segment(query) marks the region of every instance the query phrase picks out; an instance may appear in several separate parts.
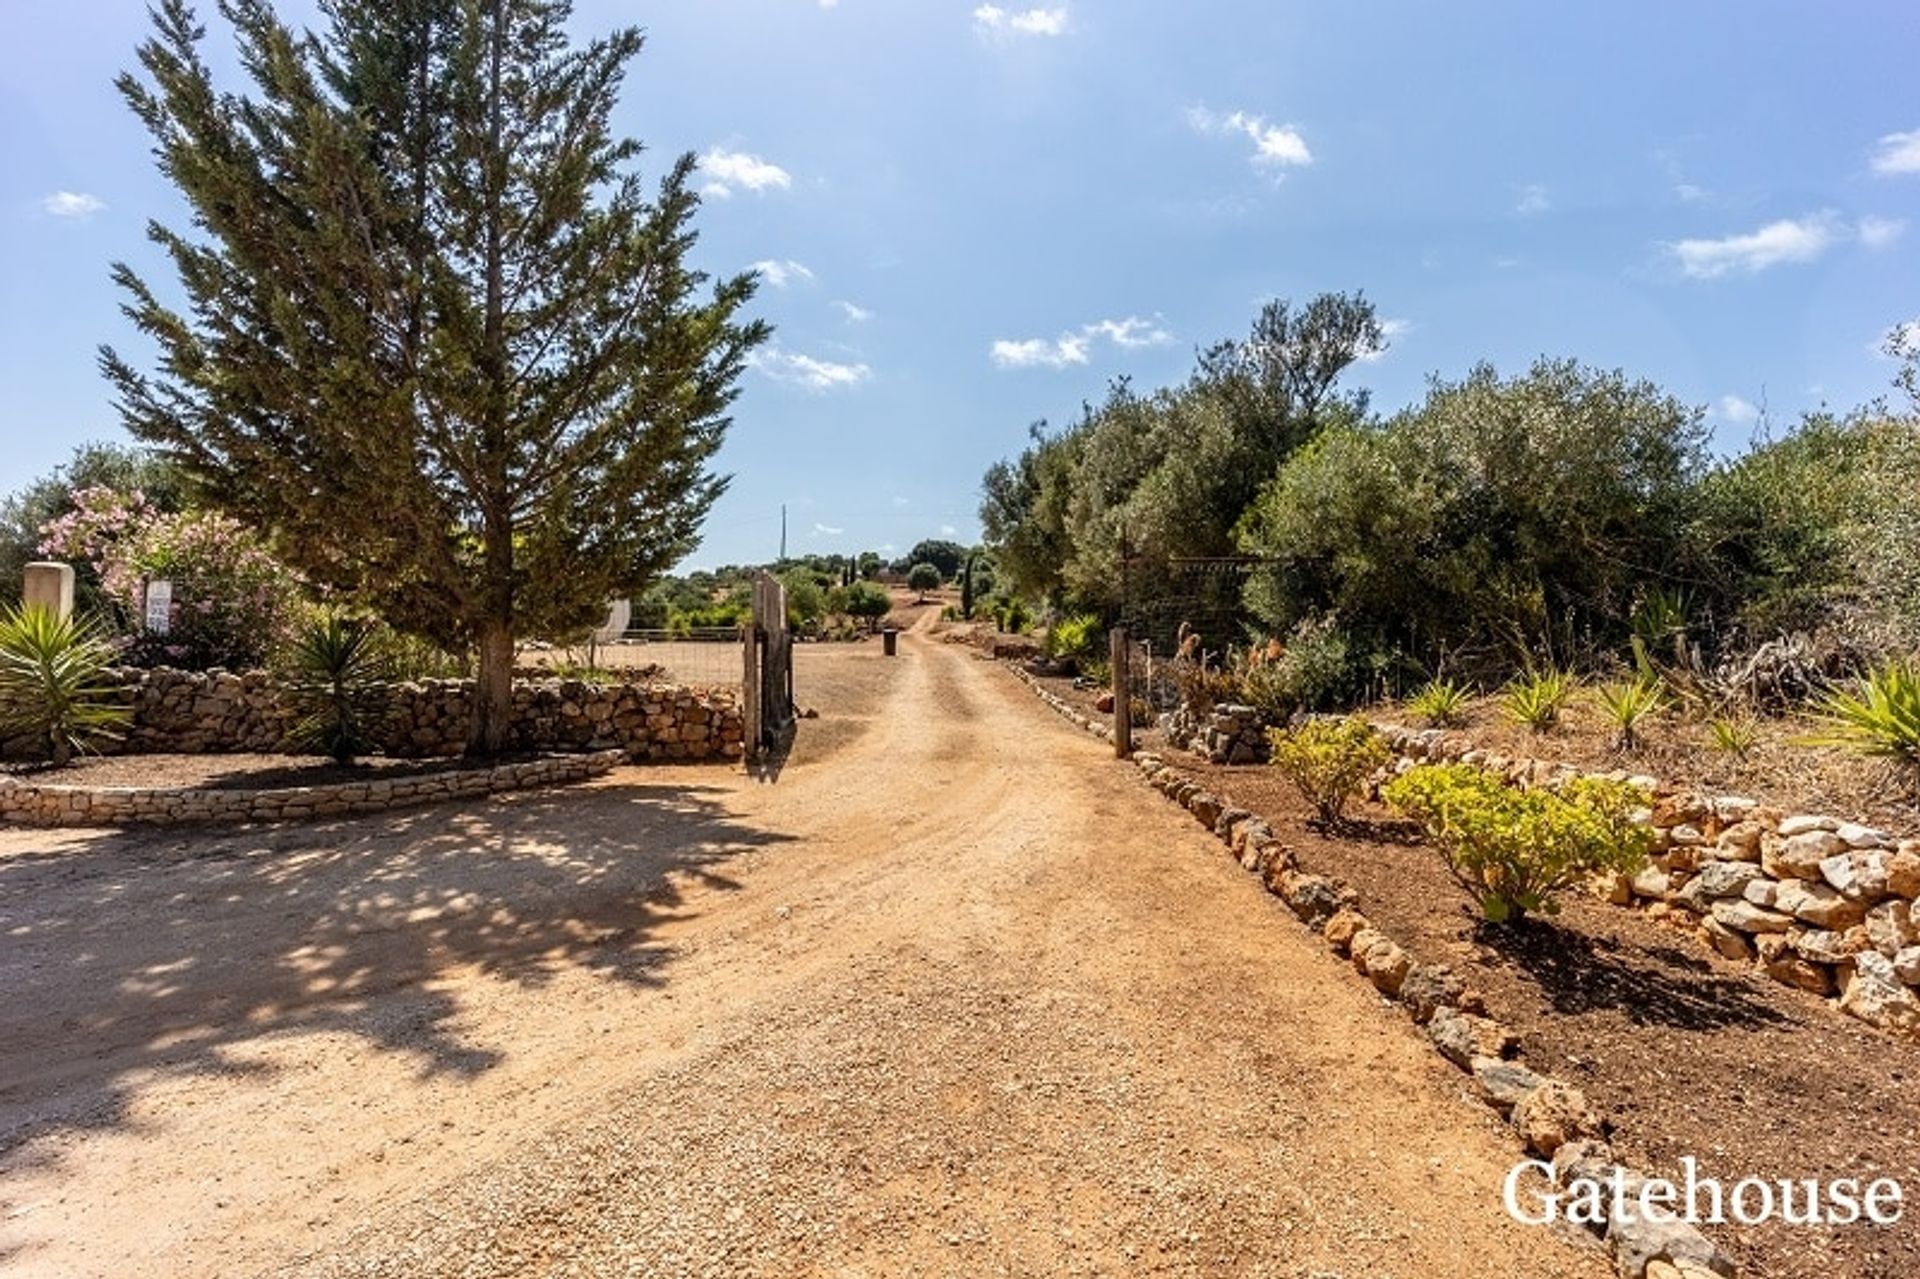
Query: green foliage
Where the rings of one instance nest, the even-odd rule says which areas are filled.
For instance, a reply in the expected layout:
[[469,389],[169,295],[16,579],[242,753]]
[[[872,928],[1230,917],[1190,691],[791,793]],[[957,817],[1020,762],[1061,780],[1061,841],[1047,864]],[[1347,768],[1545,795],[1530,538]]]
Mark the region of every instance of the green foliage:
[[1049,628],[1046,638],[1046,651],[1054,659],[1078,659],[1099,656],[1104,647],[1103,641],[1105,633],[1100,616],[1089,613],[1062,618]]
[[1759,740],[1759,724],[1749,716],[1721,716],[1708,719],[1707,724],[1709,745],[1716,750],[1740,760],[1745,760]]
[[1338,822],[1348,802],[1362,792],[1369,777],[1388,762],[1392,754],[1386,740],[1358,716],[1344,719],[1313,719],[1293,729],[1269,729],[1273,766],[1294,785],[1313,808],[1323,823]]
[[[129,431],[185,464],[215,504],[272,533],[276,549],[314,585],[372,610],[407,632],[478,653],[470,752],[495,753],[506,740],[516,636],[570,633],[602,616],[608,599],[634,596],[696,544],[701,521],[726,484],[708,468],[721,445],[747,355],[770,331],[741,317],[756,288],[751,272],[712,282],[693,265],[696,157],[679,156],[650,191],[634,170],[640,145],[612,131],[625,69],[642,44],[636,28],[575,45],[566,0],[396,6],[381,0],[336,0],[311,36],[289,28],[266,2],[223,5],[239,56],[206,58],[201,27],[184,0],[157,0],[140,68],[117,82],[186,206],[195,237],[153,227],[179,286],[156,290],[124,263],[113,270],[134,325],[160,349],[149,372],[106,350],[100,359]],[[251,86],[219,84],[214,70],[238,65]]]
[[1002,599],[994,606],[994,616],[997,630],[1003,633],[1016,634],[1024,634],[1032,624],[1032,614],[1024,600],[1016,597]]
[[1470,695],[1466,687],[1449,679],[1436,678],[1423,685],[1407,702],[1407,708],[1433,727],[1444,727],[1457,723]]
[[129,709],[113,700],[114,689],[107,673],[115,657],[114,650],[93,625],[74,617],[61,619],[45,606],[0,606],[0,734],[31,736],[46,748],[53,763],[64,767],[76,751],[87,751],[98,739],[117,740],[131,719]]
[[959,576],[968,553],[966,549],[949,540],[929,539],[916,543],[900,562],[909,566],[931,564],[939,575],[941,581],[951,580]]
[[874,583],[862,581],[855,583],[846,590],[845,611],[851,617],[865,620],[870,623],[886,616],[892,610],[892,600],[886,589]]
[[1839,746],[1864,755],[1890,758],[1906,773],[1910,782],[1920,783],[1920,668],[1908,662],[1889,662],[1859,680],[1854,691],[1836,691],[1817,702],[1816,713],[1823,730],[1812,740],[1818,744]]
[[818,624],[827,612],[827,588],[816,572],[803,568],[794,568],[781,575],[781,580],[785,588],[788,625],[796,631],[809,631]]
[[1500,695],[1500,707],[1507,717],[1537,733],[1546,732],[1558,723],[1559,717],[1575,689],[1575,682],[1569,674],[1558,670],[1548,669],[1521,674],[1509,683]]
[[907,574],[907,585],[923,599],[928,592],[936,590],[941,586],[943,579],[941,571],[934,564],[922,562],[914,564]]
[[[162,513],[175,514],[186,505],[186,480],[180,468],[143,450],[113,444],[91,443],[76,448],[68,462],[0,502],[0,601],[18,601],[22,589],[24,565],[44,558],[45,528],[75,510],[76,495],[90,489],[104,489],[123,494],[138,494],[142,503]],[[88,614],[112,612],[113,601],[103,592],[95,566],[85,558],[74,560],[76,609]]]
[[1648,800],[1645,793],[1624,784],[1581,779],[1559,790],[1517,788],[1478,768],[1464,765],[1421,765],[1385,785],[1382,796],[1394,808],[1419,822],[1445,859],[1451,874],[1472,895],[1488,922],[1511,922],[1531,913],[1557,914],[1558,894],[1605,870],[1631,872],[1641,866],[1654,845],[1653,829],[1638,819]]
[[1659,680],[1641,676],[1632,680],[1611,682],[1595,689],[1596,701],[1618,732],[1616,745],[1624,752],[1638,749],[1640,728],[1646,720],[1668,708],[1672,701]]
[[1348,641],[1332,616],[1305,620],[1295,626],[1285,642],[1274,641],[1252,647],[1236,662],[1230,673],[1239,684],[1238,699],[1262,709],[1272,721],[1284,721],[1300,710],[1315,711],[1330,709],[1346,700],[1353,690],[1353,672]]
[[395,683],[415,682],[430,679],[470,679],[472,675],[471,655],[449,651],[422,639],[394,632],[389,627],[383,635],[382,646],[385,652],[388,677]]
[[1335,427],[1286,461],[1239,523],[1239,549],[1263,559],[1247,581],[1247,605],[1261,621],[1281,630],[1303,617],[1333,612],[1363,650],[1405,652],[1430,665],[1450,654],[1453,665],[1496,679],[1541,650],[1570,657],[1586,645],[1609,647],[1624,640],[1628,611],[1647,583],[1675,570],[1687,532],[1690,488],[1705,465],[1702,415],[1648,384],[1564,361],[1540,361],[1520,377],[1503,378],[1483,363],[1458,382],[1435,381],[1425,401],[1382,426]]
[[295,745],[330,757],[342,766],[371,751],[388,706],[387,681],[391,678],[381,625],[377,621],[330,612],[319,614],[298,630],[288,650],[285,675],[298,716],[289,736]]

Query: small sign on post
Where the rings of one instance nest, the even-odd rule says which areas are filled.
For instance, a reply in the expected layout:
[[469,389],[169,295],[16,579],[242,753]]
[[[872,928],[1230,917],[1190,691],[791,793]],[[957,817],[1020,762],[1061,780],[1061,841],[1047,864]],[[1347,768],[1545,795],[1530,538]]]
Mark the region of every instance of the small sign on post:
[[1125,627],[1115,627],[1110,634],[1110,663],[1112,678],[1113,716],[1113,740],[1117,757],[1124,759],[1132,755],[1130,682],[1128,666],[1130,648]]
[[144,595],[144,623],[147,630],[155,634],[166,635],[170,630],[170,619],[173,596],[173,585],[170,580],[157,579],[147,582]]

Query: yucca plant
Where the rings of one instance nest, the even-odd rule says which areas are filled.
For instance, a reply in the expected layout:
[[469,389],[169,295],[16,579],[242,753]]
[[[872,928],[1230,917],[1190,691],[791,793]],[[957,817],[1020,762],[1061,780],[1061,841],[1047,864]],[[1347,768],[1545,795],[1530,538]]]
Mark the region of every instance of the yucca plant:
[[1443,727],[1457,723],[1469,696],[1468,689],[1452,680],[1437,678],[1428,682],[1408,699],[1407,705],[1409,710],[1423,718],[1430,727]]
[[131,720],[130,708],[112,701],[114,687],[106,675],[116,652],[93,623],[74,617],[62,618],[45,606],[31,605],[0,610],[0,734],[32,736],[43,743],[56,767],[70,763],[74,753],[89,750],[97,740],[118,740]]
[[1639,748],[1639,729],[1647,719],[1665,709],[1670,703],[1669,695],[1657,679],[1642,676],[1636,679],[1602,685],[1594,691],[1601,708],[1618,730],[1617,745],[1620,750],[1631,751]]
[[371,620],[327,612],[306,624],[296,635],[289,653],[287,675],[299,715],[290,735],[294,744],[329,756],[344,766],[373,749],[378,729],[387,709],[387,657],[382,629]]
[[1920,669],[1909,663],[1896,661],[1877,668],[1858,681],[1854,692],[1842,690],[1829,693],[1815,704],[1815,714],[1824,730],[1811,739],[1815,744],[1838,746],[1866,755],[1891,758],[1912,784],[1920,783]]
[[1717,717],[1708,721],[1707,726],[1710,746],[1715,750],[1744,761],[1759,740],[1759,725],[1749,716],[1734,717]]
[[1501,694],[1501,708],[1509,718],[1536,733],[1546,732],[1557,723],[1561,712],[1574,691],[1574,680],[1563,671],[1548,669],[1529,673],[1515,678]]

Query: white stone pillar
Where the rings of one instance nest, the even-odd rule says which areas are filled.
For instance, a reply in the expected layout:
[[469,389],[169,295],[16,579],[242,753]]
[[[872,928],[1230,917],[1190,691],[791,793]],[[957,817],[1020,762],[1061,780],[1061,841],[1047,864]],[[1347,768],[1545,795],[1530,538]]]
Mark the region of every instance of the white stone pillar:
[[75,577],[73,568],[69,564],[58,562],[36,562],[25,565],[23,603],[29,607],[37,605],[50,609],[57,618],[64,619],[72,614],[74,605]]

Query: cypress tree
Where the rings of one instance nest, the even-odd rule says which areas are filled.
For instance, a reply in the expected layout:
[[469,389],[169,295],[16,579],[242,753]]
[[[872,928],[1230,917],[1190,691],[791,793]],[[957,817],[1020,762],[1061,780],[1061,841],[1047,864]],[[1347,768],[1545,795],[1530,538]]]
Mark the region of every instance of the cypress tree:
[[143,373],[108,347],[100,357],[129,430],[180,462],[215,502],[271,534],[277,552],[318,586],[376,609],[399,629],[478,652],[478,683],[469,752],[492,755],[505,745],[516,640],[588,628],[613,597],[634,596],[697,544],[699,525],[726,482],[710,471],[748,353],[770,330],[740,316],[755,287],[750,274],[713,282],[691,267],[694,157],[681,155],[650,194],[633,169],[641,146],[612,132],[609,117],[642,36],[627,28],[574,48],[566,36],[567,0],[323,0],[323,29],[295,34],[264,0],[221,0],[251,92],[221,93],[198,49],[206,34],[185,0],[159,0],[137,74],[122,75],[118,88],[154,136],[156,160],[192,208],[194,237],[153,224],[149,235],[170,256],[186,306],[169,307],[124,263],[114,267],[130,319],[158,345],[158,370]]

